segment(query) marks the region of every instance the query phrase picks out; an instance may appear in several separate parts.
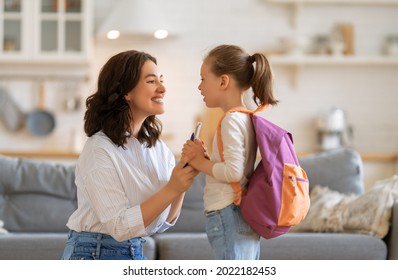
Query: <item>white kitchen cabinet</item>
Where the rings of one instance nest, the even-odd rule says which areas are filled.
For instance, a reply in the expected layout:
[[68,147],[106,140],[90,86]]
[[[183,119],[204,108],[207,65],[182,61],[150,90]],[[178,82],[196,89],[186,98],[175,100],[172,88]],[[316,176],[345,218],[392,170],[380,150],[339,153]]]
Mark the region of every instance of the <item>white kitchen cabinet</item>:
[[69,75],[82,75],[86,70],[89,60],[92,23],[92,17],[91,0],[0,0],[0,37],[2,41],[0,48],[0,76],[12,75],[29,76],[68,74]]

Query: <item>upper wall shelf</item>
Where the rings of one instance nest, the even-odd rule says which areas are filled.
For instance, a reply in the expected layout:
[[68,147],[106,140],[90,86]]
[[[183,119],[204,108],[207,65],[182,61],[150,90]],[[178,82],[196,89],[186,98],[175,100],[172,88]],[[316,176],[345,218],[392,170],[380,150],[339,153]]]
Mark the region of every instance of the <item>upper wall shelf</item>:
[[398,66],[398,56],[344,56],[312,55],[273,55],[275,56],[270,56],[270,60],[273,65],[300,66],[317,66],[328,65],[359,66]]
[[266,0],[267,2],[277,4],[284,4],[291,5],[292,9],[291,10],[291,24],[295,29],[297,26],[299,10],[305,5],[363,5],[398,5],[398,0]]
[[375,5],[385,5],[398,4],[398,0],[267,0],[268,2],[277,3],[284,4],[282,3],[289,4],[358,4],[362,5],[366,4]]
[[284,66],[291,67],[292,69],[291,85],[295,88],[297,86],[299,70],[303,67],[308,66],[341,66],[348,67],[346,66],[363,67],[398,67],[398,56],[389,57],[387,56],[342,56],[312,55],[272,55],[268,57],[272,66]]

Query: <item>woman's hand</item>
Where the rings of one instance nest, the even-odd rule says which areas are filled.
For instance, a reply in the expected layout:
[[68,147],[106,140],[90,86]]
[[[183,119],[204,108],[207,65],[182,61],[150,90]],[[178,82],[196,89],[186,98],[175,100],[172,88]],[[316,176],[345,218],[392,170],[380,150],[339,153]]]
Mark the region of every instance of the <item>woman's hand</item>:
[[193,168],[189,166],[189,165],[184,168],[184,167],[189,160],[191,158],[187,157],[182,157],[180,161],[178,163],[173,170],[169,181],[167,185],[170,189],[174,191],[174,192],[181,193],[185,192],[192,184],[195,177],[199,172]]
[[167,184],[158,192],[141,204],[141,210],[145,227],[152,223],[166,208],[171,205],[170,211],[166,221],[173,222],[180,211],[185,191],[191,186],[195,177],[199,172],[188,165],[185,169],[184,166],[189,160],[189,158],[182,158],[180,162],[174,168]]

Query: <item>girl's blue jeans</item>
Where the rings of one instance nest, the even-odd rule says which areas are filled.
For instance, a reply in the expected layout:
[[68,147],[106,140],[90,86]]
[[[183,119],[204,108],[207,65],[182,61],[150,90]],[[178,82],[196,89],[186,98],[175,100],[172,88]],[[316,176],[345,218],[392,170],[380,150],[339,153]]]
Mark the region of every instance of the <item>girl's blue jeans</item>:
[[215,253],[216,258],[222,260],[258,260],[260,252],[260,236],[247,224],[243,218],[239,207],[232,204],[223,209],[206,213],[206,231],[208,239]]
[[143,254],[142,244],[146,241],[144,238],[139,237],[120,242],[115,240],[109,235],[98,233],[69,231],[68,237],[62,258],[64,260],[143,260],[147,258]]

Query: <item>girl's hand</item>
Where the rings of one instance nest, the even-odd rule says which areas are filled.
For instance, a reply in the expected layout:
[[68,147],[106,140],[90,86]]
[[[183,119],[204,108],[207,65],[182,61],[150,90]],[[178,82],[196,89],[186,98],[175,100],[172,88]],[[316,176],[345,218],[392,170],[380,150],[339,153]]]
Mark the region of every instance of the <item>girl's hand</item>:
[[204,146],[202,141],[198,139],[193,140],[195,141],[188,140],[183,146],[182,152],[182,156],[191,159],[188,164],[198,170],[202,170],[200,168],[201,164],[202,166],[203,160],[207,160],[210,159],[209,154],[208,156],[207,150]]
[[[190,140],[187,141],[183,146],[182,153],[188,155],[193,156],[197,155],[201,156],[203,154],[206,159],[210,159],[210,155],[208,154],[207,147],[204,146],[204,142],[203,141],[199,139],[195,139],[194,141]],[[203,148],[202,149],[198,149],[200,148],[194,146],[193,144],[199,145]]]
[[207,147],[205,147],[203,142],[202,140],[202,144],[204,151],[204,155],[207,160],[210,160],[210,156],[208,152]]

